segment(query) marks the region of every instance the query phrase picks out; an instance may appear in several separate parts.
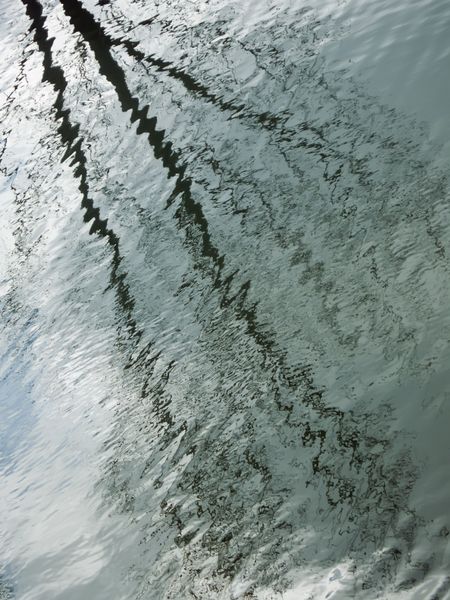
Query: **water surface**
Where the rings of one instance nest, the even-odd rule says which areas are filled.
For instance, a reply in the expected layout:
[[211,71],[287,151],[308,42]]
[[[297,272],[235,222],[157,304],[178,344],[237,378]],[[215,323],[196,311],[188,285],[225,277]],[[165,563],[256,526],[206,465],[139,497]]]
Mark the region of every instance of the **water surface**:
[[361,0],[307,4],[296,0],[167,2],[131,0],[17,0],[1,3],[1,220],[0,464],[2,481],[0,535],[0,597],[28,600],[127,599],[444,599],[450,596],[448,437],[450,332],[448,122],[450,55],[450,12],[446,2],[371,3]]

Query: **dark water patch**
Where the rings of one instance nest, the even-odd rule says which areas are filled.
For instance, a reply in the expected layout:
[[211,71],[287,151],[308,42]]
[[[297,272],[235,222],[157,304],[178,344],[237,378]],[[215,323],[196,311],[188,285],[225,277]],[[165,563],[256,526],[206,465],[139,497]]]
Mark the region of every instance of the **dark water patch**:
[[13,600],[14,596],[14,586],[11,584],[7,582],[6,578],[4,578],[0,573],[0,600]]

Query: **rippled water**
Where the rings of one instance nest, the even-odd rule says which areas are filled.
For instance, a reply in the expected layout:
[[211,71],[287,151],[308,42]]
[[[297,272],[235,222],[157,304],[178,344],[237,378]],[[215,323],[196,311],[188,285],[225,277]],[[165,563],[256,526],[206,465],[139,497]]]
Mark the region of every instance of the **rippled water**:
[[449,273],[450,5],[445,0],[302,2],[298,0],[151,0],[1,0],[1,210],[0,295],[2,322],[0,349],[0,598],[28,600],[247,599],[450,599],[450,481],[447,473],[450,454],[450,282]]

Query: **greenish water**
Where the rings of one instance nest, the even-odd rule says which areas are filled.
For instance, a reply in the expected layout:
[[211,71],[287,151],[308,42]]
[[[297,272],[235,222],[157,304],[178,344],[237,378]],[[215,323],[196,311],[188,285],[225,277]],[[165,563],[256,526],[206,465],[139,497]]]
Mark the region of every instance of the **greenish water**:
[[181,600],[444,599],[450,597],[448,433],[450,415],[449,138],[450,6],[439,0],[396,4],[349,0],[325,4],[283,0],[234,1],[12,0],[1,2],[0,295],[2,322],[0,345],[0,597],[28,600]]

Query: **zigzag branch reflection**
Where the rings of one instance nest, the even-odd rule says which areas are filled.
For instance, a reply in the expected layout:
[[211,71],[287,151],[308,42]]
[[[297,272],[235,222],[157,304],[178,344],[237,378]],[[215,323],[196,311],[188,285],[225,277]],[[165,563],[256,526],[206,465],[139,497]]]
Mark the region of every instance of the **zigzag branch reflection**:
[[73,125],[70,120],[70,109],[64,109],[64,92],[67,86],[67,82],[62,68],[53,64],[52,55],[53,39],[49,38],[48,32],[45,26],[46,18],[43,14],[42,5],[36,0],[22,0],[28,16],[33,21],[29,31],[34,31],[34,39],[40,51],[43,55],[43,79],[52,85],[57,95],[54,103],[55,119],[59,123],[58,130],[62,143],[67,149],[61,161],[71,159],[71,166],[75,167],[74,174],[79,180],[78,188],[82,196],[81,206],[84,211],[84,221],[91,224],[90,233],[107,239],[112,251],[112,261],[111,284],[116,290],[119,302],[127,317],[127,326],[131,333],[138,335],[136,324],[131,314],[134,306],[134,302],[125,279],[125,274],[120,272],[121,256],[118,236],[108,225],[107,219],[101,219],[99,208],[95,207],[93,201],[89,195],[89,188],[86,164],[87,160],[82,146],[84,141],[79,135],[79,125]]

